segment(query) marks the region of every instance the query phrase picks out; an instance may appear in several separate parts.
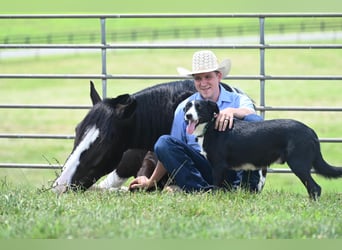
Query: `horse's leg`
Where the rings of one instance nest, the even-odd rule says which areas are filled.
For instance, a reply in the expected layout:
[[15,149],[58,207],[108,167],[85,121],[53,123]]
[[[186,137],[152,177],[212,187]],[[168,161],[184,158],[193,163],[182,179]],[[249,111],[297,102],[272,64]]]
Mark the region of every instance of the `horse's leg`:
[[103,189],[120,188],[127,180],[129,178],[136,175],[142,164],[145,155],[147,151],[139,149],[130,149],[125,151],[123,155],[121,160],[114,171],[107,175],[96,187],[97,188]]

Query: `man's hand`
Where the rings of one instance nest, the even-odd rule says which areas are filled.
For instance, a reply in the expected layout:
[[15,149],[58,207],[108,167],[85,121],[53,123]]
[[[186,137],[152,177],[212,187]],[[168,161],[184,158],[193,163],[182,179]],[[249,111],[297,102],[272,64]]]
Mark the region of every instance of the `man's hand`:
[[150,179],[145,176],[139,176],[133,180],[130,184],[129,186],[129,190],[136,189],[147,189],[153,186],[153,184],[150,180]]
[[231,109],[226,109],[221,111],[219,112],[221,113],[217,114],[215,125],[215,129],[216,129],[219,131],[225,131],[227,128],[227,126],[230,130],[233,126],[233,124],[234,114]]

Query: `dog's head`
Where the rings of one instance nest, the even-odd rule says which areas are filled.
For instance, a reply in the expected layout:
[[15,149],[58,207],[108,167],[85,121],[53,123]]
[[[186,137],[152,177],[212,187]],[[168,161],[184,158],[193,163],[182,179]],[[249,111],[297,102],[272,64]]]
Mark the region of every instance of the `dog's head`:
[[185,116],[185,120],[186,120],[188,124],[186,129],[188,134],[194,134],[198,136],[203,134],[203,130],[207,123],[211,121],[212,121],[215,116],[215,114],[219,114],[219,109],[216,103],[208,100],[209,101],[199,100],[195,100],[187,103],[184,109]]

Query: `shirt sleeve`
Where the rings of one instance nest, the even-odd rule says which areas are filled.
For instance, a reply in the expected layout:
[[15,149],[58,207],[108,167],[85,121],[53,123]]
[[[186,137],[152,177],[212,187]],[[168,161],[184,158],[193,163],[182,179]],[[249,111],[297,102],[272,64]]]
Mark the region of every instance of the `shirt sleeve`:
[[171,130],[171,136],[172,136],[180,140],[184,141],[184,122],[184,117],[183,113],[184,113],[180,107],[177,107],[176,111],[175,109],[174,117]]
[[242,108],[247,108],[252,110],[255,111],[255,107],[251,99],[247,96],[243,94],[239,94],[240,100],[240,105],[238,105]]

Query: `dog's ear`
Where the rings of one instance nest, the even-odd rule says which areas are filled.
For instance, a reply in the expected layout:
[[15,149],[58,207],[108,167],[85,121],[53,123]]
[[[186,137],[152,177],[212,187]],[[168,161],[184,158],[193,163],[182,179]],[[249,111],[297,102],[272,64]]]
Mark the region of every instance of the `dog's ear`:
[[90,95],[92,102],[93,106],[94,105],[99,102],[101,101],[101,97],[100,96],[96,90],[93,82],[91,80],[90,82]]
[[219,109],[217,104],[215,103],[217,102],[209,101],[208,99],[207,103],[208,101],[208,105],[210,109],[211,113],[216,114],[218,114],[219,113]]

